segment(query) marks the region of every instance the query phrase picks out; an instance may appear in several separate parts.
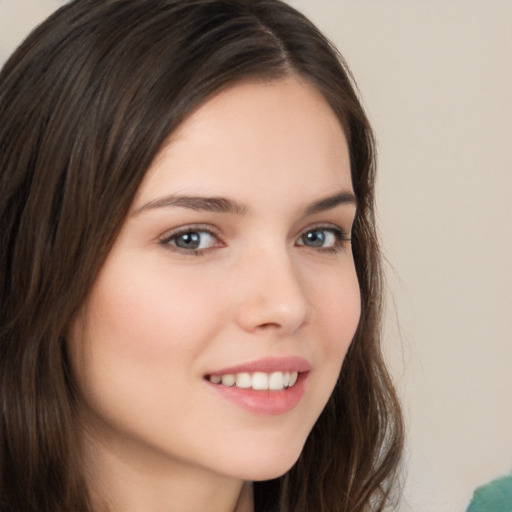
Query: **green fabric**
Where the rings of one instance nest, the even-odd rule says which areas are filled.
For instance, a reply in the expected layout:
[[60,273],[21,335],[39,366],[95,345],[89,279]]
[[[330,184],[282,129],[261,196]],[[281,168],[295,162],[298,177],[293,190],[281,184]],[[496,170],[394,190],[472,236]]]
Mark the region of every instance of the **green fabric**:
[[473,498],[466,512],[512,512],[512,475],[499,478],[483,486],[476,489],[473,495]]

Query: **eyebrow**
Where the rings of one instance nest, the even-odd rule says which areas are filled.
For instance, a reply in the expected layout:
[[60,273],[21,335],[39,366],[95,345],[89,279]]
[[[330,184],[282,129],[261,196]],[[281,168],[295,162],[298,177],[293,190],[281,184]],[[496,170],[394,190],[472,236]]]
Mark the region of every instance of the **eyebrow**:
[[340,205],[344,205],[346,204],[356,206],[357,202],[355,195],[350,191],[344,190],[336,194],[316,201],[307,207],[305,211],[305,216],[311,215],[335,208]]
[[248,210],[247,206],[234,200],[221,197],[210,197],[181,195],[171,195],[147,203],[135,211],[135,215],[145,210],[166,207],[178,207],[201,211],[224,213],[231,213],[239,215],[245,215]]
[[[238,215],[246,215],[249,210],[248,206],[235,200],[222,197],[212,197],[181,195],[172,195],[151,201],[138,208],[134,213],[134,216],[144,211],[159,208],[178,207],[201,211],[221,213],[230,213]],[[318,200],[307,206],[303,216],[311,215],[332,209],[340,205],[347,204],[356,206],[357,201],[354,194],[346,189],[336,194]]]

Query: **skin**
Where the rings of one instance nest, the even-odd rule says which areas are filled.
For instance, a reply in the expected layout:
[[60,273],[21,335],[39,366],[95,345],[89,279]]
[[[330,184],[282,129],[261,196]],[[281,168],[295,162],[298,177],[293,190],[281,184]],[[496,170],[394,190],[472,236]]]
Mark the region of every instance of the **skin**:
[[[187,119],[169,139],[146,174],[118,238],[67,338],[73,370],[82,394],[85,456],[92,493],[99,501],[106,498],[113,511],[220,512],[251,509],[250,487],[243,482],[273,478],[285,473],[298,458],[307,436],[331,394],[360,317],[360,296],[350,243],[333,236],[339,228],[350,235],[356,205],[349,201],[317,212],[306,212],[313,203],[336,194],[352,192],[347,144],[339,121],[315,88],[293,76],[272,83],[244,82],[215,95]],[[255,414],[224,398],[204,376],[216,370],[265,357],[303,356],[311,365],[301,402],[291,410],[279,415]],[[215,212],[169,204],[169,195],[221,197],[236,201],[243,211]],[[178,247],[177,230],[193,232],[210,229],[211,234],[199,233],[203,250],[199,253]],[[311,246],[305,235],[316,229],[326,238],[323,247]]]

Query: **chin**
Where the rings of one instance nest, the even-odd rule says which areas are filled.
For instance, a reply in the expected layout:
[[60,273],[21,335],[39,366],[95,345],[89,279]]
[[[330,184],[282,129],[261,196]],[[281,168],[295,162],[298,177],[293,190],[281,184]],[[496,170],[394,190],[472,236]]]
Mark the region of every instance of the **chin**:
[[292,450],[281,451],[273,450],[261,450],[258,457],[254,457],[249,460],[239,460],[238,470],[236,476],[244,480],[253,481],[262,481],[271,480],[282,476],[290,470],[297,461],[301,453],[303,445],[301,445],[299,449],[291,451]]
[[263,481],[272,480],[280,477],[287,473],[293,466],[296,461],[293,462],[293,463],[284,467],[280,467],[268,468],[263,469],[256,474],[252,474],[251,478],[247,478],[246,480],[255,481]]

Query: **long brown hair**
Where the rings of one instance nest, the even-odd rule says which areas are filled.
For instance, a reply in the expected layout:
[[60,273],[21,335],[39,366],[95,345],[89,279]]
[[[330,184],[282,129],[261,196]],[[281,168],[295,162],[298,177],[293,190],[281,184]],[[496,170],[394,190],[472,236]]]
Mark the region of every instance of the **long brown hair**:
[[256,510],[288,512],[349,512],[383,510],[394,482],[401,453],[403,431],[399,405],[380,353],[381,269],[374,214],[374,140],[344,60],[314,26],[302,15],[280,0],[76,0],[63,7],[36,29],[6,63],[0,75],[0,507],[3,512],[83,512],[92,510],[81,472],[76,419],[77,395],[67,359],[63,337],[66,327],[85,299],[120,228],[144,174],[170,133],[193,111],[216,92],[242,79],[273,80],[294,73],[317,87],[339,117],[349,143],[353,185],[359,207],[353,231],[353,251],[361,292],[362,316],[333,395],[309,437],[297,464],[280,479],[255,484]]

